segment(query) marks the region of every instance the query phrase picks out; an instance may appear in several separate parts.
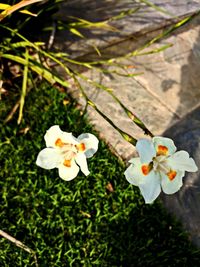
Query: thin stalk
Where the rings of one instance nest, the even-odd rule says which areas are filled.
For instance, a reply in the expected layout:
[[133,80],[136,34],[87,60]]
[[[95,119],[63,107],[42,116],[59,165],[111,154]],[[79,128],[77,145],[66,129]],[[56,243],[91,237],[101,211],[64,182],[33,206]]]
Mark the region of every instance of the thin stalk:
[[0,14],[0,21],[1,21],[6,17],[19,9],[21,9],[21,8],[34,3],[44,1],[42,0],[23,0],[18,3],[12,6],[10,6],[1,13]]
[[[29,68],[45,79],[51,84],[57,82],[61,85],[65,87],[71,86],[70,85],[67,81],[63,80],[56,75],[51,72],[52,71],[48,69],[44,67],[44,66],[33,60],[32,61],[29,57]],[[16,56],[9,54],[0,54],[0,57],[6,58],[19,63],[23,65],[26,65],[26,61],[24,58],[17,56]]]
[[198,10],[198,11],[187,17],[179,21],[169,28],[161,33],[151,40],[149,41],[144,45],[138,49],[132,52],[127,54],[124,58],[128,58],[132,56],[136,56],[140,54],[140,50],[141,51],[148,47],[156,42],[157,42],[163,38],[167,37],[170,33],[174,32],[174,31],[190,21],[198,15],[200,14],[200,10]]
[[142,121],[141,119],[140,119],[121,102],[117,96],[115,96],[111,90],[112,89],[110,89],[103,85],[91,80],[85,76],[81,74],[78,74],[80,78],[81,78],[91,84],[105,91],[112,96],[113,99],[120,105],[127,115],[131,120],[131,121],[144,131],[144,134],[149,135],[151,137],[155,136],[151,132]]
[[21,248],[32,255],[33,255],[35,262],[36,267],[39,267],[37,260],[36,254],[35,251],[34,251],[20,241],[16,239],[7,233],[2,230],[0,230],[0,235],[8,240],[13,243],[20,248]]
[[26,64],[24,65],[23,78],[22,87],[22,91],[20,101],[19,114],[18,118],[17,123],[20,124],[23,116],[23,109],[25,101],[26,92],[28,81],[28,69],[29,57],[29,53],[27,48],[26,47],[25,54],[25,58]]
[[175,15],[163,8],[159,7],[159,6],[154,4],[150,1],[146,0],[140,0],[138,1],[142,2],[151,7],[157,11],[167,15],[170,15],[172,17],[177,17]]
[[77,83],[80,90],[88,105],[89,105],[100,114],[103,118],[119,132],[124,139],[125,140],[130,143],[134,146],[136,146],[137,140],[138,139],[136,139],[127,133],[122,130],[117,126],[113,123],[113,121],[109,118],[100,110],[98,108],[94,102],[90,99],[88,97],[85,92],[83,88],[75,76],[73,77],[76,82]]

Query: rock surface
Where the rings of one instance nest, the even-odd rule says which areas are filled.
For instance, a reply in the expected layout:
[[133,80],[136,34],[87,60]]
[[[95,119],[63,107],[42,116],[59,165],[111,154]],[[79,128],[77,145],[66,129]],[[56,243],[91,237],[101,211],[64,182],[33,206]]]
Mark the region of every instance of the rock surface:
[[[128,67],[125,71],[118,67],[105,67],[107,73],[102,73],[95,69],[87,71],[81,74],[88,78],[111,89],[116,96],[121,100],[123,104],[139,117],[155,135],[160,135],[169,127],[175,123],[200,104],[200,81],[198,77],[200,66],[200,50],[199,35],[200,27],[199,25],[200,17],[198,17],[190,23],[190,30],[175,34],[157,44],[155,44],[143,52],[158,49],[164,45],[169,44],[173,44],[173,46],[161,52],[143,56],[131,57],[125,60],[115,62]],[[100,108],[108,117],[111,117],[116,125],[136,138],[140,138],[145,137],[140,129],[134,125],[123,111],[121,107],[104,91],[82,81],[82,84],[87,94]],[[127,142],[100,116],[92,109],[89,108],[88,113],[92,122],[105,140],[114,148],[121,157],[127,159],[134,153],[134,147]],[[131,74],[142,73],[142,75],[127,78],[116,74],[117,73],[124,74],[128,72]],[[85,102],[79,98],[82,104]]]
[[[167,195],[163,194],[162,198],[168,210],[175,214],[182,222],[185,227],[189,232],[192,240],[196,245],[200,247],[200,170],[195,173],[188,173],[184,178],[184,184],[180,191],[173,195]],[[194,158],[199,168],[200,168],[200,111],[200,107],[199,107],[186,116],[179,122],[165,132],[164,135],[169,137],[173,139],[178,149],[184,150],[188,151],[190,155]]]
[[[56,17],[68,22],[71,20],[71,16],[80,18],[94,22],[105,21],[109,21],[109,24],[114,27],[117,31],[109,31],[105,29],[91,28],[83,29],[77,29],[87,38],[80,38],[73,34],[69,34],[69,30],[64,30],[57,33],[54,43],[54,47],[66,52],[72,57],[78,58],[85,60],[100,59],[94,47],[97,47],[101,53],[101,58],[107,58],[119,56],[138,48],[145,41],[150,40],[157,35],[167,26],[174,24],[174,22],[179,20],[200,9],[200,0],[178,0],[174,1],[168,0],[163,1],[159,0],[151,0],[151,2],[161,9],[161,11],[157,11],[153,8],[143,3],[143,1],[125,0],[81,0],[65,1],[56,16]],[[130,15],[122,17],[121,19],[113,20],[112,17],[123,13],[124,12],[130,12]],[[133,11],[137,9],[137,13]]]

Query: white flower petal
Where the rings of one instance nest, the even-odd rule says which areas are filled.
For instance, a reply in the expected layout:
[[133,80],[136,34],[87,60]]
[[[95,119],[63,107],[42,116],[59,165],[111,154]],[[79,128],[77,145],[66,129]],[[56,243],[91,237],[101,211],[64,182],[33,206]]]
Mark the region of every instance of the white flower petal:
[[138,140],[138,141],[136,145],[136,150],[138,151],[140,158],[141,162],[143,163],[147,163],[151,162],[153,157],[156,156],[156,152],[154,147],[152,141],[147,139],[142,139]]
[[158,172],[151,171],[146,177],[145,175],[145,180],[144,184],[139,185],[140,190],[143,197],[144,197],[145,203],[149,204],[153,202],[159,195],[161,191],[160,180],[160,176]]
[[86,150],[84,152],[87,158],[88,158],[92,157],[97,150],[98,150],[98,145],[99,141],[93,134],[87,133],[85,133],[80,135],[79,134],[78,139],[80,143],[84,143],[86,148]]
[[161,191],[160,180],[160,176],[158,172],[154,172],[153,170],[147,175],[143,175],[142,171],[141,170],[142,165],[139,158],[130,159],[132,164],[131,164],[124,173],[128,182],[134,185],[139,186],[141,193],[145,199],[145,203],[152,203],[159,195]]
[[68,167],[63,164],[60,164],[58,168],[59,170],[59,174],[60,178],[62,178],[64,180],[69,181],[73,179],[77,176],[79,171],[79,168],[73,159],[71,162],[71,167]]
[[142,165],[140,159],[141,158],[132,158],[129,162],[132,164],[128,167],[124,173],[125,176],[128,182],[136,186],[139,186],[139,184],[143,183],[143,182],[145,178],[144,174],[143,174],[141,169]]
[[46,148],[41,151],[40,152],[37,157],[36,164],[41,167],[45,169],[52,169],[58,167],[58,166],[61,162],[63,159],[62,155],[61,155],[57,149],[51,148]]
[[81,153],[78,153],[75,159],[77,164],[78,164],[81,170],[86,176],[90,174],[88,173],[90,173],[88,169],[87,162],[85,154]]
[[182,179],[185,174],[185,172],[183,171],[177,171],[176,177],[172,180],[170,180],[168,176],[163,173],[161,175],[161,186],[164,193],[169,194],[173,194],[178,191],[181,187],[183,183],[182,180]]
[[61,137],[63,142],[66,143],[72,144],[75,145],[79,143],[78,139],[73,136],[72,133],[64,132],[62,132],[62,136]]
[[189,156],[188,152],[182,150],[177,152],[168,158],[167,161],[168,165],[173,169],[182,171],[195,172],[198,170],[198,169],[193,159],[189,157]]
[[169,155],[173,155],[171,154],[175,153],[176,149],[176,145],[175,147],[173,140],[169,138],[163,137],[153,137],[152,141],[153,141],[154,146],[157,152],[158,148],[158,146],[165,146],[168,150],[167,156]]
[[55,126],[50,127],[47,131],[44,137],[46,144],[47,147],[56,147],[55,143],[57,139],[61,138],[62,136],[62,132],[59,126],[57,125],[53,125]]
[[55,126],[50,127],[47,131],[44,137],[46,144],[47,147],[57,147],[60,145],[56,145],[56,141],[60,139],[60,144],[64,143],[74,144],[78,144],[78,142],[76,138],[70,133],[62,131],[58,125],[53,125]]

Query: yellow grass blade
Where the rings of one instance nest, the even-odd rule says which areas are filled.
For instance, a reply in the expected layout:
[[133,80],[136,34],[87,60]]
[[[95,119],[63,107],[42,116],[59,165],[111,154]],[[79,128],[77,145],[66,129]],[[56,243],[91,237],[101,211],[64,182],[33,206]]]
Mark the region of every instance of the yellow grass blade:
[[25,58],[26,64],[24,66],[23,76],[22,91],[20,101],[19,114],[18,118],[17,123],[20,124],[22,119],[23,113],[23,109],[25,101],[26,91],[28,83],[28,69],[29,55],[28,50],[27,48],[25,54]]
[[0,21],[1,21],[6,17],[19,9],[26,6],[34,3],[44,1],[42,0],[23,0],[18,3],[12,6],[7,7],[4,11],[0,13]]

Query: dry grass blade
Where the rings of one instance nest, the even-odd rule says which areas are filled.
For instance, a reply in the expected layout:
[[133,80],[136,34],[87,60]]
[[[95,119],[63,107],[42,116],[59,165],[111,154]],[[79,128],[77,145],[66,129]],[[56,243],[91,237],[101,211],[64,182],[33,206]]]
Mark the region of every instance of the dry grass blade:
[[156,4],[156,5],[150,1],[146,0],[140,0],[138,1],[142,2],[156,10],[157,10],[157,11],[170,16],[173,17],[175,17],[175,15],[167,10],[163,8],[162,8]]
[[21,248],[27,252],[33,255],[35,262],[36,267],[39,267],[37,260],[36,253],[31,249],[20,241],[11,236],[7,233],[1,230],[0,231],[0,235],[13,243],[17,246]]
[[1,21],[6,17],[19,9],[21,9],[21,8],[34,3],[44,1],[42,0],[23,0],[18,3],[5,9],[0,15],[0,21]]
[[28,70],[29,54],[27,47],[26,49],[25,56],[26,64],[24,65],[23,80],[22,87],[22,91],[20,100],[19,115],[17,123],[20,124],[22,119],[23,113],[23,109],[25,101],[26,92],[28,81]]
[[19,99],[12,109],[4,121],[4,123],[6,123],[10,121],[13,117],[15,113],[19,107],[20,103],[20,101]]

